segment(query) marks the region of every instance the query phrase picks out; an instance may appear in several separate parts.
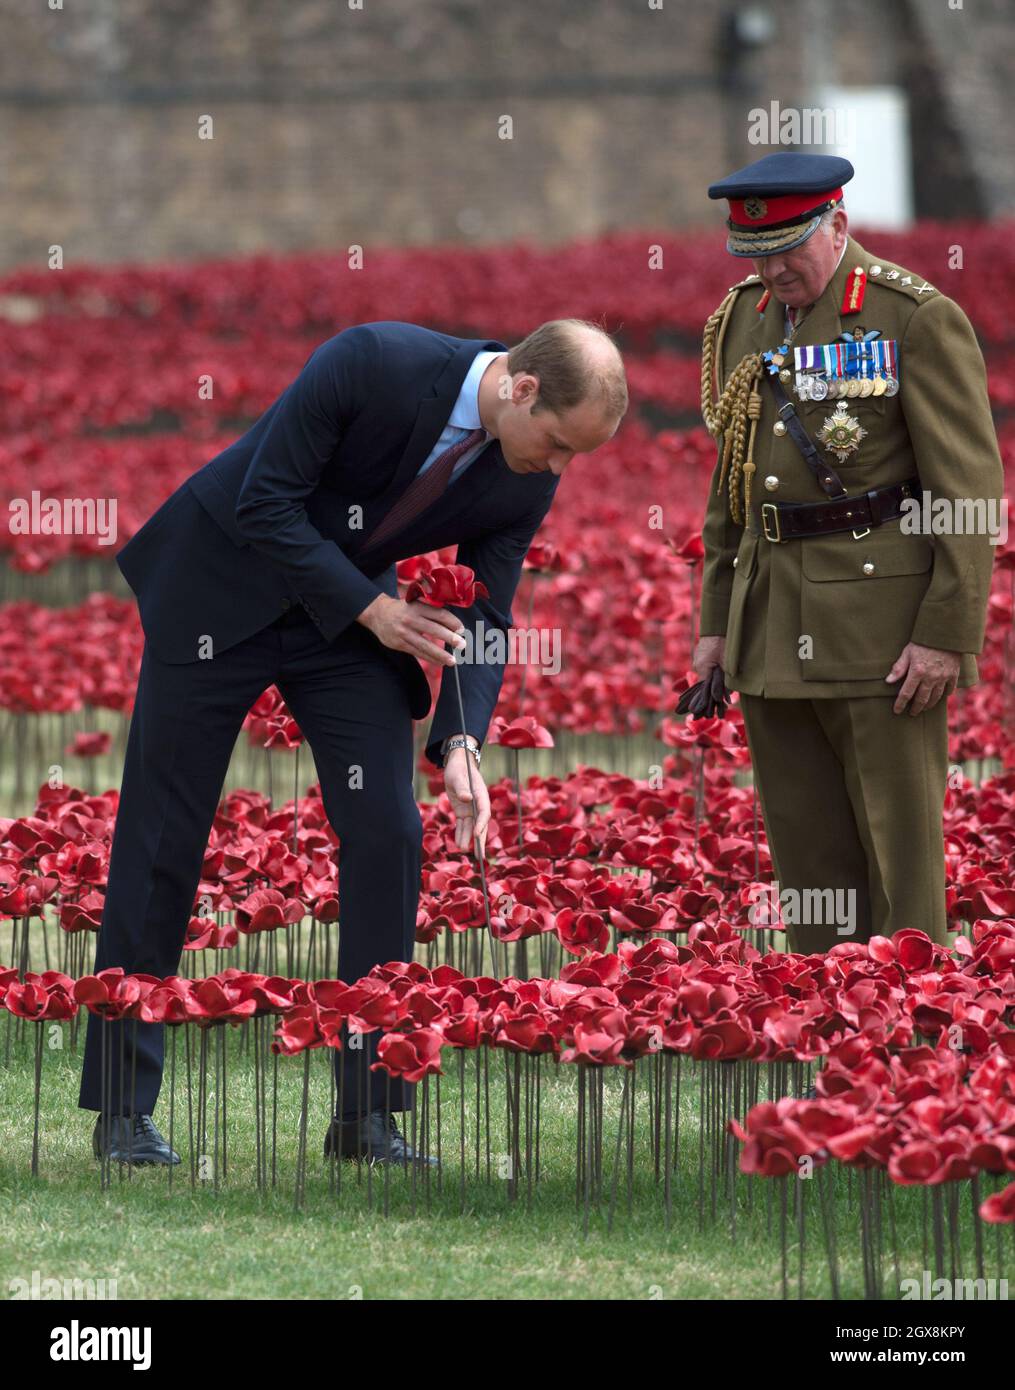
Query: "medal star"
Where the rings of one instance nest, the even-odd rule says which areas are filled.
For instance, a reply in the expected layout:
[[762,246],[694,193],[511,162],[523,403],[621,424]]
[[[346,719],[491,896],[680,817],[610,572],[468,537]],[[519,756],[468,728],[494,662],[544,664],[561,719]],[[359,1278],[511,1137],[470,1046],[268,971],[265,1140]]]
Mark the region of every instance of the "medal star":
[[831,416],[826,417],[823,425],[817,436],[829,451],[835,455],[840,463],[844,462],[851,454],[856,452],[860,443],[868,432],[855,417],[849,415],[844,405],[838,405]]

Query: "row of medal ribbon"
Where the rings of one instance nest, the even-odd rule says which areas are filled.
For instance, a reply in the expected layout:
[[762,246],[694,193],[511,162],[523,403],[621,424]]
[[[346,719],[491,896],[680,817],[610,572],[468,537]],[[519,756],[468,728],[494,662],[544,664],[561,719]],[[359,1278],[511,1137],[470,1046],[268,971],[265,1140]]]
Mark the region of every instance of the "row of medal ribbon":
[[895,396],[899,389],[899,378],[897,344],[895,340],[873,340],[811,345],[794,348],[795,390],[801,400],[819,401],[849,397]]

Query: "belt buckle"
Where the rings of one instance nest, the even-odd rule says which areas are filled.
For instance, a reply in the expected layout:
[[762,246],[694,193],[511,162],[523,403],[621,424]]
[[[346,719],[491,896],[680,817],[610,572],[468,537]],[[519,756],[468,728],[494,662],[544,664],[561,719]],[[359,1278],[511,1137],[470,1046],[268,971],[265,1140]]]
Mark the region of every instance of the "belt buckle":
[[[781,543],[782,540],[778,509],[775,503],[767,502],[762,504],[760,511],[763,531],[766,539],[773,543]],[[770,510],[774,518],[774,534],[770,533],[767,514]]]

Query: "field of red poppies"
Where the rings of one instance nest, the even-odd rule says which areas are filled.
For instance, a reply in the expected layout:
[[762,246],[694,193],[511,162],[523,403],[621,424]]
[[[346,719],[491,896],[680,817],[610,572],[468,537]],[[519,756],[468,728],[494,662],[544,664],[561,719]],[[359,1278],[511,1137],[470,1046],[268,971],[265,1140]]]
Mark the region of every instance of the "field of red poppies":
[[[979,685],[952,698],[950,783],[945,815],[951,948],[915,932],[838,946],[826,958],[788,955],[780,922],[752,911],[773,877],[739,716],[685,722],[673,709],[686,684],[700,577],[700,514],[715,447],[697,418],[699,326],[730,284],[729,262],[710,241],[628,235],[554,250],[375,252],[361,271],[324,257],[11,275],[1,282],[2,498],[116,498],[118,537],[7,532],[0,536],[0,920],[1,1073],[21,1108],[21,1146],[0,1162],[39,1184],[52,1172],[45,1099],[53,1037],[75,1059],[83,1014],[168,1023],[174,1075],[166,1101],[186,1165],[176,1187],[195,1189],[208,1154],[215,1187],[225,1183],[230,1126],[245,1125],[257,1137],[250,1186],[285,1190],[298,1208],[318,1183],[340,1196],[341,1175],[323,1174],[307,1116],[328,1100],[331,1052],[345,1036],[379,1032],[378,1096],[392,1075],[419,1081],[416,1138],[440,1155],[439,1178],[411,1179],[412,1211],[430,1209],[432,1180],[465,1209],[490,1174],[492,1152],[507,1155],[506,1202],[538,1201],[542,1143],[568,1152],[578,1226],[612,1230],[641,1205],[676,1230],[682,1221],[735,1231],[764,1203],[781,1294],[880,1296],[916,1259],[931,1270],[999,1278],[1010,1268],[1015,1218],[1015,660],[1012,639],[1015,538],[999,546]],[[501,745],[485,864],[456,851],[449,805],[426,763],[419,770],[425,858],[414,962],[392,962],[361,981],[337,981],[337,847],[299,730],[274,688],[253,706],[210,839],[178,978],[91,974],[142,631],[111,557],[167,494],[268,406],[317,343],[352,322],[397,318],[508,342],[557,313],[594,318],[616,333],[627,353],[633,410],[613,443],[572,465],[529,558],[514,608],[515,624],[562,634],[560,671],[509,664],[491,740]],[[966,307],[981,337],[1009,484],[1015,455],[1011,326],[1015,254],[1009,227],[921,227],[908,235],[859,239],[922,273]],[[455,558],[449,551],[404,563],[401,578],[428,587]],[[365,1176],[386,1211],[398,1175]],[[277,1157],[279,1114],[290,1118],[297,1148]],[[945,269],[948,246],[964,245],[966,271]],[[649,270],[648,243],[663,246],[663,270]]]

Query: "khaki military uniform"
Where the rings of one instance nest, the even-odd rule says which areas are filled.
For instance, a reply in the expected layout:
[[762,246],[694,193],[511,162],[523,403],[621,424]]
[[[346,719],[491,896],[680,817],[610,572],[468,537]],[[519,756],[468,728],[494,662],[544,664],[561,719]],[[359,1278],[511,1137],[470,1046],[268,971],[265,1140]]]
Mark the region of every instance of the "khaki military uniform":
[[[856,537],[850,531],[774,544],[763,536],[760,509],[764,502],[822,502],[825,497],[789,434],[776,434],[777,407],[768,383],[762,383],[748,524],[733,522],[717,464],[706,512],[701,634],[725,635],[727,684],[739,692],[778,884],[801,894],[840,889],[855,892],[855,932],[814,924],[790,928],[791,947],[811,951],[912,926],[946,941],[941,814],[947,773],[947,701],[917,716],[891,712],[898,685],[884,679],[908,641],[961,653],[960,686],[977,681],[976,654],[981,650],[994,548],[986,534],[907,534],[899,517]],[[843,463],[819,447],[852,496],[915,476],[933,499],[1000,499],[1002,472],[988,401],[983,360],[970,324],[958,306],[919,276],[869,254],[852,238],[825,292],[797,325],[791,346],[832,343],[858,325],[898,344],[899,392],[847,399],[843,404],[867,433]],[[760,313],[761,281],[752,276],[737,290],[720,341],[717,365],[719,385],[746,355],[778,347],[786,340],[783,305],[772,295]],[[806,432],[814,440],[835,404],[800,399],[787,387]],[[860,309],[842,312],[846,280],[859,267],[867,277]]]

